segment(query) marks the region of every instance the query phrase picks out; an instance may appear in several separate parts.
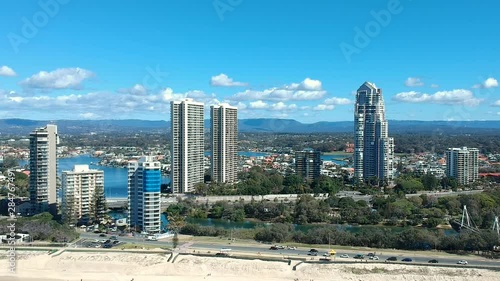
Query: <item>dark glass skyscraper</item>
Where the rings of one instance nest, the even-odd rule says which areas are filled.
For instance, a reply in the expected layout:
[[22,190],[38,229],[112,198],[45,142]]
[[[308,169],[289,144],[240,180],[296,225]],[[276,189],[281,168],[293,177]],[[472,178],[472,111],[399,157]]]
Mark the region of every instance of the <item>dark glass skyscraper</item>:
[[356,98],[354,118],[355,134],[354,138],[355,142],[354,159],[354,176],[359,179],[366,179],[376,177],[380,180],[392,180],[394,176],[394,139],[388,137],[388,123],[385,117],[385,107],[381,89],[377,88],[375,84],[366,81],[357,91]]

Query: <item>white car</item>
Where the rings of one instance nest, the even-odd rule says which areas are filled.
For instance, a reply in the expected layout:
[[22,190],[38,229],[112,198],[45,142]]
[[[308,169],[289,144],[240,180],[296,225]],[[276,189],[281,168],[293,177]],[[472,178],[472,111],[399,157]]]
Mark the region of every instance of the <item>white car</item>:
[[286,248],[289,250],[296,250],[297,248],[293,246],[290,246]]
[[379,257],[377,256],[370,256],[369,259],[372,260],[379,260]]
[[466,265],[469,263],[465,260],[461,260],[457,262],[457,264]]
[[349,255],[347,254],[343,254],[338,257],[342,258],[349,258]]

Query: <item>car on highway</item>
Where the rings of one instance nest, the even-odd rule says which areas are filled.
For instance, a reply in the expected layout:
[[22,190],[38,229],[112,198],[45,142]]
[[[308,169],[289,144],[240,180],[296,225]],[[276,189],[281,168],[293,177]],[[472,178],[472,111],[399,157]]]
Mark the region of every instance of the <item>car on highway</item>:
[[385,260],[387,261],[397,261],[397,257],[393,257],[395,256],[391,257],[390,257]]
[[318,253],[318,250],[314,249],[310,249],[309,252],[314,253]]
[[308,255],[311,256],[317,256],[318,254],[318,252],[308,252]]
[[111,236],[110,239],[113,240],[117,240],[117,237],[115,236]]
[[272,246],[268,249],[271,250],[277,250],[279,249],[275,246]]
[[372,260],[379,260],[379,257],[377,256],[370,256],[369,259]]
[[107,235],[103,233],[98,236],[100,237],[106,237]]
[[410,258],[405,258],[401,260],[404,262],[410,262],[414,261]]
[[457,264],[466,265],[469,263],[465,260],[461,260],[457,262]]
[[372,257],[376,255],[373,253],[369,253],[368,252],[367,257]]
[[279,249],[285,249],[285,246],[279,245],[275,246]]
[[349,255],[347,254],[343,254],[338,257],[342,258],[349,258]]
[[364,259],[364,255],[360,254],[357,254],[352,258],[357,259]]
[[290,250],[295,250],[298,248],[294,246],[288,246],[287,249]]
[[427,262],[429,263],[438,263],[438,260],[436,259],[432,259]]

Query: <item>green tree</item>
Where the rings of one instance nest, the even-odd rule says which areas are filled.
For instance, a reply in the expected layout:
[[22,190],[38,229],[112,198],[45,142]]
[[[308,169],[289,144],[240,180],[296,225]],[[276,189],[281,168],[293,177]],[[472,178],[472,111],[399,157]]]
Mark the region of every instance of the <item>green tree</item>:
[[182,228],[186,225],[185,219],[183,216],[177,215],[170,215],[172,216],[168,216],[168,229],[174,233],[174,236],[172,240],[174,250],[176,248],[177,248],[179,241],[178,234]]

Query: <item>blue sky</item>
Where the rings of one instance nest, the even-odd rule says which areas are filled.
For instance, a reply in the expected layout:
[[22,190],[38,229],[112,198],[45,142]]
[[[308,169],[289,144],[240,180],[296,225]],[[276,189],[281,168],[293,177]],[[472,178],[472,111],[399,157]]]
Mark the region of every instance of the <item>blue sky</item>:
[[128,119],[169,120],[169,101],[189,97],[209,105],[224,102],[239,106],[239,118],[277,117],[294,119],[305,122],[353,120],[353,92],[365,81],[371,81],[383,90],[387,118],[401,120],[500,120],[500,91],[497,86],[500,75],[500,18],[497,14],[500,2],[493,0],[478,1],[384,0],[333,1],[329,0],[197,0],[139,1],[55,0],[23,1],[5,0],[0,5],[0,118],[61,119]]

